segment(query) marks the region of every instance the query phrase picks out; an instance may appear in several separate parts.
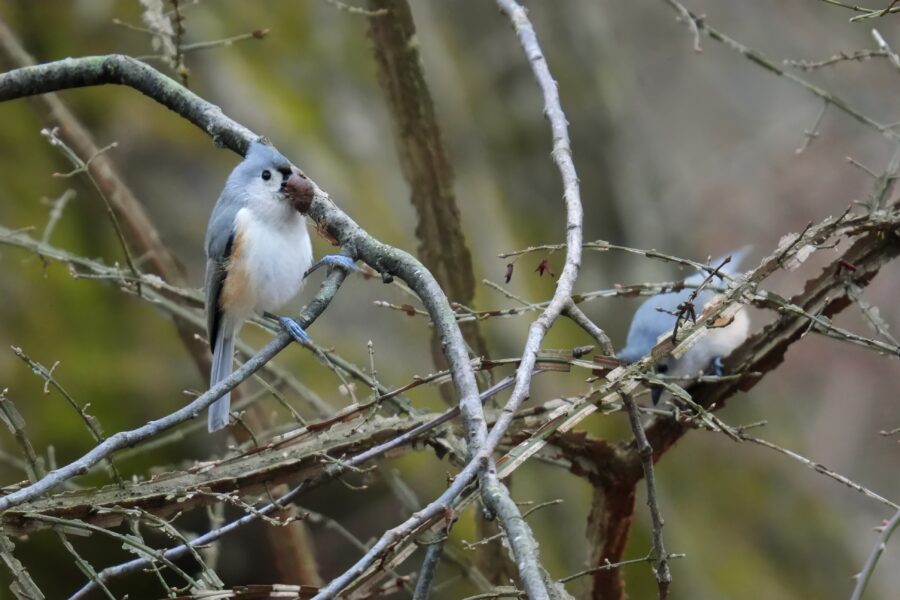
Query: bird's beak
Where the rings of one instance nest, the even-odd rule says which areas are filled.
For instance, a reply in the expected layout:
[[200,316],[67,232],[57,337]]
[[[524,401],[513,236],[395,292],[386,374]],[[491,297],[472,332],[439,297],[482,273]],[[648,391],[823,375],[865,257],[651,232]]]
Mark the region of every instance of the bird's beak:
[[309,209],[311,203],[314,196],[315,190],[314,186],[310,180],[296,167],[292,167],[292,174],[281,184],[281,191],[296,210],[302,213],[306,213]]

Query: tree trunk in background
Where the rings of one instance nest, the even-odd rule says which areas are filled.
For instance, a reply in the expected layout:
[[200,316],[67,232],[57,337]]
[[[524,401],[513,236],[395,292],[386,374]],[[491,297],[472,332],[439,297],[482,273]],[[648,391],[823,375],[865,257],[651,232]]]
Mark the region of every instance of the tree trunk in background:
[[[418,217],[416,232],[419,258],[429,268],[452,302],[471,305],[475,290],[475,280],[472,260],[462,229],[459,211],[453,189],[453,173],[442,141],[431,95],[426,82],[417,45],[415,24],[407,0],[370,0],[369,9],[387,13],[369,18],[369,34],[372,40],[379,82],[386,97],[393,119],[396,145],[400,163],[411,190],[411,201]],[[501,543],[481,545],[478,560],[494,584],[506,584],[515,573],[515,568],[508,559]],[[477,321],[461,323],[461,330],[470,349],[475,355],[488,357],[488,350]],[[433,362],[436,369],[445,369],[447,365],[437,331],[433,331],[431,345]],[[483,539],[499,532],[497,524],[486,520],[479,514],[476,518],[478,536]],[[450,386],[441,386],[441,394],[448,404],[456,404]]]
[[[378,71],[378,80],[387,98],[394,124],[396,145],[401,167],[411,189],[411,201],[418,217],[416,232],[419,257],[434,275],[452,301],[469,305],[474,298],[475,282],[472,260],[462,229],[459,211],[453,189],[453,173],[444,148],[430,93],[423,73],[412,14],[406,0],[370,0],[368,8],[387,13],[369,18],[369,30]],[[487,347],[475,321],[462,324],[462,332],[470,348],[475,355],[487,356]],[[436,333],[432,339],[432,354],[436,368],[445,369],[446,365]],[[448,387],[442,387],[446,399],[455,403]]]

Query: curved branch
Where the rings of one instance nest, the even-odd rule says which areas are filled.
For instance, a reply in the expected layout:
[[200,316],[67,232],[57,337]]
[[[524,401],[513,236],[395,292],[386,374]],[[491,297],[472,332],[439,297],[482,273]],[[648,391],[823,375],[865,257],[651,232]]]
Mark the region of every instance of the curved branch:
[[884,550],[889,539],[893,533],[900,525],[900,510],[893,515],[893,516],[883,527],[877,543],[871,552],[862,570],[857,576],[857,582],[851,596],[850,600],[861,600],[863,594],[879,559]]
[[180,115],[205,131],[217,145],[227,147],[242,155],[250,143],[258,137],[247,128],[226,116],[219,107],[205,100],[145,63],[125,55],[114,54],[108,55],[72,58],[16,69],[0,75],[0,102],[68,89],[106,85],[123,85],[133,88]]
[[[333,203],[325,192],[313,183],[314,194],[304,212],[343,246],[354,257],[362,260],[384,275],[400,277],[417,293],[426,308],[442,341],[464,422],[471,460],[445,494],[411,519],[417,521],[410,531],[438,512],[476,476],[487,462],[487,428],[465,342],[445,294],[431,273],[410,254],[374,239]],[[109,84],[126,85],[159,102],[204,130],[218,144],[242,153],[256,136],[248,129],[227,117],[220,109],[144,63],[123,55],[110,55],[66,59],[0,74],[0,101],[72,88]],[[241,368],[183,409],[135,430],[116,434],[77,461],[58,469],[34,484],[0,499],[0,511],[43,494],[76,475],[114,451],[196,415],[215,399],[247,377],[290,342],[286,333],[273,340]],[[385,534],[363,560],[374,562],[376,555],[391,545],[392,536],[406,531],[402,525]],[[338,578],[320,592],[320,597],[330,597],[340,591],[342,578]],[[536,557],[522,564],[537,573]],[[531,366],[525,371],[520,368],[519,374],[531,375]],[[577,248],[580,253],[580,228]],[[504,522],[514,529],[519,526]],[[498,485],[508,495],[504,485]]]

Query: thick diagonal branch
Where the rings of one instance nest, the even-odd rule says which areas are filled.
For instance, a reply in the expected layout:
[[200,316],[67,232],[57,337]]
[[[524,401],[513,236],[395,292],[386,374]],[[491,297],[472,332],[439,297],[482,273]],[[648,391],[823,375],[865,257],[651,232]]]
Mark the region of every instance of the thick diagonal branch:
[[[300,208],[353,256],[364,261],[379,272],[403,279],[421,299],[441,339],[459,401],[472,460],[459,475],[450,490],[413,518],[421,524],[445,507],[450,493],[455,497],[486,466],[490,450],[497,442],[487,445],[487,429],[466,345],[444,291],[426,268],[410,254],[375,240],[333,203],[321,189],[314,185],[314,192],[307,205]],[[251,131],[226,116],[220,109],[144,63],[123,55],[110,55],[68,59],[16,70],[0,75],[0,101],[72,88],[108,84],[128,85],[164,105],[201,128],[219,144],[243,154],[251,141],[258,138]],[[39,482],[0,499],[0,511],[39,496],[79,473],[117,449],[134,442],[137,432],[153,435],[181,419],[190,418],[273,356],[289,342],[284,334],[279,336],[235,373],[180,411],[136,430],[115,435],[80,459],[52,473]],[[531,573],[537,572],[536,545],[533,550],[520,564],[520,571],[527,570],[524,580],[533,580]],[[398,532],[396,528],[384,536],[364,559],[374,562],[377,550],[386,548]],[[343,578],[338,579],[323,590],[322,597],[330,597],[340,591]],[[504,520],[510,511],[497,511]],[[579,228],[577,250],[580,258],[580,232]],[[531,367],[525,375],[530,379]],[[580,202],[578,223],[580,228]]]

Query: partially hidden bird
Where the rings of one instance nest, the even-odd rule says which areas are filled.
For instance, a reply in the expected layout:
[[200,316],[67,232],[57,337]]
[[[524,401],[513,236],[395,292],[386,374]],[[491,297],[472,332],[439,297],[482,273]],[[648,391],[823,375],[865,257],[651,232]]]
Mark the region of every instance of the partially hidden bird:
[[[705,288],[699,291],[693,301],[693,307],[685,306],[695,291],[707,278],[709,273],[704,270],[696,273],[685,279],[685,288],[679,291],[659,294],[649,297],[635,312],[628,333],[625,347],[616,355],[625,364],[637,361],[650,352],[662,336],[672,332],[677,322],[679,313],[686,314],[692,308],[696,315],[700,314],[726,283],[723,277],[714,275]],[[712,328],[679,359],[668,356],[656,365],[657,372],[673,377],[685,377],[698,375],[702,373],[723,374],[723,360],[748,337],[750,321],[746,309],[740,309],[730,323],[723,327]],[[738,278],[740,264],[748,252],[748,248],[743,248],[710,262],[712,268],[718,267],[730,256],[730,260],[717,271],[731,278]],[[662,391],[660,387],[651,387],[653,403],[658,403]]]
[[[205,302],[208,339],[213,355],[210,376],[210,388],[232,374],[235,339],[243,323],[253,315],[275,310],[290,301],[300,290],[314,258],[304,215],[299,211],[305,199],[307,208],[315,188],[302,172],[272,146],[257,140],[251,144],[243,161],[231,172],[210,216],[205,241],[207,261]],[[208,408],[208,428],[211,433],[223,428],[229,423],[230,392],[226,392]],[[279,322],[298,342],[308,341],[305,330],[289,317],[280,317]],[[346,256],[330,255],[322,259],[330,265],[352,269],[353,261]]]

